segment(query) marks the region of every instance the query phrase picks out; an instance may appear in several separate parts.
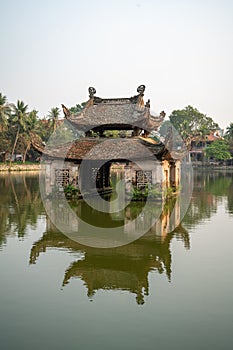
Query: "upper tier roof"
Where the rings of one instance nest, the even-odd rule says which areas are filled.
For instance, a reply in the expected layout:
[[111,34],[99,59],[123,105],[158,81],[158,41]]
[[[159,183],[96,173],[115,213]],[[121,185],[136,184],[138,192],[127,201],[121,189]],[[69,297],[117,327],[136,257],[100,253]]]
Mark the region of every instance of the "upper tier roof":
[[80,130],[87,131],[96,128],[101,127],[104,129],[116,128],[114,129],[132,129],[132,127],[138,127],[147,131],[157,130],[165,117],[165,113],[161,111],[160,116],[155,117],[150,114],[150,101],[144,104],[143,98],[145,87],[144,85],[140,85],[137,90],[139,94],[129,98],[109,98],[105,99],[94,96],[97,91],[93,88],[89,88],[89,99],[81,112],[76,114],[72,113],[63,105],[62,106],[65,117]]

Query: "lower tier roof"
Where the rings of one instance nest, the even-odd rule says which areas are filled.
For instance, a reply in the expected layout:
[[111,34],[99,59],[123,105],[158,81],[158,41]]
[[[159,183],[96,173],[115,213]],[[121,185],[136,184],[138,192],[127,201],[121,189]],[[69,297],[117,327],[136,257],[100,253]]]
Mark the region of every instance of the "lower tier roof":
[[163,143],[156,143],[153,139],[140,137],[124,138],[91,138],[85,137],[69,142],[57,145],[44,145],[38,136],[31,133],[32,146],[40,153],[49,158],[61,159],[73,161],[92,160],[106,160],[110,161],[112,160],[116,161],[121,160],[137,160],[154,159],[155,156],[159,160],[167,159],[169,160],[174,159],[174,160],[183,158],[186,153],[186,150],[178,151],[169,150]]

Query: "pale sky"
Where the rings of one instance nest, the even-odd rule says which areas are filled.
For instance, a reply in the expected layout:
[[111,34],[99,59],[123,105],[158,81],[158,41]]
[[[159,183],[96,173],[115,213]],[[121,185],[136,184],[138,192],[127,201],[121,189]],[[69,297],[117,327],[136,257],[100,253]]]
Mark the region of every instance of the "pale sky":
[[224,128],[233,121],[233,0],[112,0],[79,0],[0,0],[0,48],[1,52],[0,77],[0,92],[7,96],[9,102],[15,102],[18,98],[29,105],[30,109],[37,109],[40,116],[46,115],[50,109],[63,103],[68,107],[87,100],[89,86],[95,87],[99,97],[125,97],[134,95],[140,84],[146,84],[145,99],[151,99],[151,109],[157,113],[164,109],[168,116],[174,109],[181,109],[190,104],[211,117]]

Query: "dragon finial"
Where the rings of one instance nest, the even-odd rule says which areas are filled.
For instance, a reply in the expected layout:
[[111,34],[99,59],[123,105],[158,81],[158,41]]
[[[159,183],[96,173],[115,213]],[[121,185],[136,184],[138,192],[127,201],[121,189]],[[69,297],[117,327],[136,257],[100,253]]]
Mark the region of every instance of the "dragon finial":
[[141,85],[137,88],[137,92],[142,96],[144,95],[145,87],[145,85]]
[[96,93],[96,89],[93,87],[89,87],[88,91],[89,93],[89,97],[92,98],[93,98],[93,97]]

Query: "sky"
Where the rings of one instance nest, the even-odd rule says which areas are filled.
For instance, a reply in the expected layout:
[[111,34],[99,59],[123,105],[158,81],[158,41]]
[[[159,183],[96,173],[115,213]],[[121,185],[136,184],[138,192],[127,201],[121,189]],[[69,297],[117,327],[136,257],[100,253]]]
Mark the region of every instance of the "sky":
[[46,116],[52,107],[60,107],[62,103],[69,107],[88,100],[88,87],[93,86],[97,90],[96,97],[129,97],[137,94],[137,87],[141,84],[146,84],[145,100],[150,99],[154,116],[164,109],[168,117],[174,109],[182,109],[189,104],[203,113],[213,118],[222,128],[226,128],[233,120],[233,0],[227,0],[100,0],[96,1],[90,0],[0,0],[0,92],[7,96],[9,102],[15,103],[17,99],[22,100],[32,109],[38,110],[41,117]]

